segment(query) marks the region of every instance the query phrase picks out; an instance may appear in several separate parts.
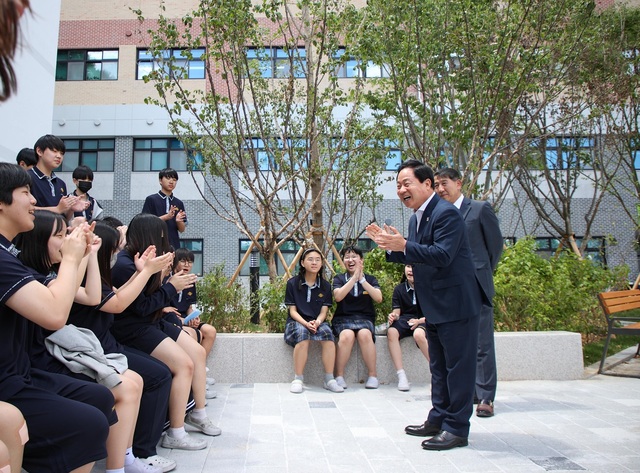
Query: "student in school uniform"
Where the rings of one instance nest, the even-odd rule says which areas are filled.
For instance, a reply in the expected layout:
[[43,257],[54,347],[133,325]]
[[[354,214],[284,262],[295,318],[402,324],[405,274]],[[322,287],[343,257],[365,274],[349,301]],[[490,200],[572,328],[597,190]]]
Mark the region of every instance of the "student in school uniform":
[[388,349],[398,377],[398,391],[410,391],[410,385],[403,366],[400,340],[406,337],[412,336],[416,344],[428,362],[429,361],[428,344],[426,337],[426,319],[418,313],[417,301],[415,293],[413,270],[412,265],[406,265],[401,283],[394,288],[392,299],[392,311],[388,316],[389,327],[387,333]]
[[333,282],[333,296],[337,303],[336,311],[332,319],[332,327],[334,334],[338,339],[336,354],[336,366],[335,371],[337,384],[346,389],[347,385],[344,379],[344,373],[356,339],[369,375],[365,383],[365,389],[377,389],[379,385],[377,377],[376,360],[375,335],[374,327],[376,314],[374,304],[382,302],[382,294],[377,280],[374,276],[364,273],[364,255],[361,249],[356,246],[351,245],[343,248],[341,252],[346,268],[346,272],[335,276]]
[[15,164],[0,163],[0,265],[3,269],[0,273],[0,401],[8,402],[20,410],[28,425],[29,439],[24,448],[23,468],[30,472],[89,473],[95,461],[106,457],[105,444],[110,424],[117,421],[113,408],[114,402],[113,395],[106,387],[77,380],[66,376],[42,372],[31,367],[27,351],[30,321],[54,331],[64,326],[79,284],[78,268],[90,243],[88,228],[79,226],[66,236],[60,250],[62,255],[56,284],[48,288],[36,280],[32,271],[17,258],[17,250],[11,242],[18,234],[33,229],[35,201],[29,190],[30,178],[24,170]]
[[180,248],[180,242],[179,233],[183,233],[186,229],[187,221],[184,204],[181,200],[174,196],[173,192],[177,184],[179,177],[177,172],[171,168],[165,168],[159,172],[159,182],[161,189],[156,193],[146,197],[141,213],[148,213],[157,216],[166,223],[168,232],[167,236],[170,244],[174,250]]
[[29,171],[31,179],[31,192],[35,198],[37,208],[48,210],[64,215],[67,220],[71,219],[74,211],[81,211],[88,205],[77,197],[67,195],[68,191],[65,182],[55,174],[54,170],[62,164],[66,148],[64,142],[59,138],[53,135],[44,135],[37,140],[34,146],[34,150],[37,158],[37,164]]
[[96,306],[92,307],[74,303],[69,318],[69,323],[92,330],[100,341],[105,353],[123,353],[127,356],[129,367],[142,376],[144,384],[136,426],[133,439],[133,455],[146,464],[159,468],[164,472],[172,471],[177,465],[175,460],[158,455],[156,447],[161,438],[167,411],[172,378],[169,368],[162,362],[143,352],[119,343],[110,331],[114,320],[114,314],[120,313],[131,304],[144,288],[150,277],[168,265],[171,259],[171,254],[156,256],[155,247],[150,247],[135,259],[138,270],[124,285],[117,289],[112,286],[111,267],[117,257],[120,247],[121,234],[117,229],[102,221],[97,221],[93,232],[101,238],[102,244],[98,252],[98,266],[100,271],[102,286],[102,301]]
[[[217,334],[215,327],[208,323],[202,322],[199,316],[193,318],[184,325],[184,319],[193,313],[197,300],[197,287],[194,285],[193,287],[179,292],[171,301],[171,306],[165,309],[165,319],[174,324],[180,327],[205,348],[206,358],[210,354]],[[186,248],[179,248],[174,251],[174,258],[172,270],[173,275],[183,272],[187,274],[192,270],[195,257],[194,253],[190,250]],[[216,398],[216,393],[208,388],[206,395],[207,399]],[[207,385],[211,385],[215,384],[215,379],[207,377]]]
[[341,393],[345,390],[336,382],[333,373],[335,362],[335,339],[330,326],[326,321],[328,310],[333,304],[330,284],[322,276],[324,267],[322,254],[315,248],[308,248],[301,255],[299,273],[287,281],[285,297],[285,304],[288,308],[288,316],[285,328],[284,339],[287,344],[293,347],[294,377],[290,387],[290,392],[298,394],[303,392],[304,369],[308,358],[309,345],[311,341],[319,341],[321,345],[321,357],[325,373],[323,387],[328,390],[335,393]]
[[[115,397],[115,408],[119,421],[111,427],[107,443],[106,473],[160,473],[160,470],[145,463],[134,457],[132,450],[133,436],[142,393],[143,381],[139,374],[128,366],[126,356],[119,354],[109,358],[105,356],[102,363],[90,364],[98,368],[96,375],[106,375],[101,383],[109,387]],[[23,263],[45,279],[43,284],[50,285],[56,284],[56,270],[61,258],[60,247],[67,232],[67,226],[63,216],[49,211],[41,210],[35,212],[34,228],[30,231],[20,234],[15,241],[16,245],[21,251],[19,257]],[[91,377],[76,373],[56,358],[47,350],[45,340],[55,335],[64,336],[37,326],[33,326],[33,334],[29,349],[32,366],[48,372],[54,372],[90,381],[98,381],[101,376]],[[101,245],[101,240],[94,237],[90,252],[82,261],[86,268],[83,282],[74,299],[76,303],[94,307],[100,302],[102,294],[100,273],[98,265],[97,254]],[[99,340],[94,336],[86,339],[83,345],[93,343],[96,348],[101,348]],[[79,362],[81,355],[75,353],[73,360]],[[100,359],[88,356],[91,360]]]
[[18,165],[27,171],[34,167],[37,163],[37,159],[34,150],[31,148],[22,148],[18,153],[16,157],[16,161]]
[[[119,314],[115,315],[112,333],[120,343],[142,351],[160,360],[168,366],[173,376],[169,401],[170,428],[161,443],[162,447],[189,450],[206,449],[207,442],[186,432],[184,426],[185,422],[206,435],[216,436],[221,434],[221,430],[212,423],[205,410],[206,364],[204,349],[179,328],[171,324],[162,324],[162,310],[169,305],[171,299],[181,290],[192,287],[197,278],[192,274],[175,274],[165,282],[162,274],[158,273],[151,277],[140,295]],[[170,253],[166,233],[166,224],[159,218],[150,214],[139,214],[132,219],[127,230],[125,249],[120,252],[112,269],[112,281],[115,287],[122,287],[136,272],[135,255],[143,253],[149,246],[154,246],[157,254]],[[196,408],[185,417],[185,410],[191,388]],[[171,266],[171,260],[166,269],[167,275]]]
[[74,169],[72,176],[74,184],[76,188],[71,195],[77,197],[80,202],[84,202],[87,206],[83,210],[75,211],[73,213],[73,217],[82,217],[88,221],[103,219],[104,213],[102,208],[96,199],[89,194],[89,190],[91,190],[94,177],[93,172],[87,165],[80,165]]

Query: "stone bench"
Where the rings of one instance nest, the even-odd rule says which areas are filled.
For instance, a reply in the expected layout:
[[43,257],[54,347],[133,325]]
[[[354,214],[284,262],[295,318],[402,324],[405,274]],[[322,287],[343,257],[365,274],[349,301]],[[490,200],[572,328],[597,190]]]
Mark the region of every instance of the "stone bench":
[[[584,378],[584,371],[581,338],[580,334],[562,331],[542,332],[501,332],[495,334],[496,351],[499,381],[521,380],[567,380]],[[211,375],[220,383],[287,383],[293,379],[293,349],[284,342],[282,334],[219,334],[208,360]],[[430,383],[428,363],[411,338],[401,340],[404,368],[411,383]],[[388,352],[386,337],[378,335],[376,344],[378,378],[382,384],[393,384],[397,382],[395,371]],[[312,342],[305,371],[305,383],[321,385],[323,377],[319,343]],[[345,373],[345,379],[348,384],[361,383],[366,380],[367,372],[356,344]]]

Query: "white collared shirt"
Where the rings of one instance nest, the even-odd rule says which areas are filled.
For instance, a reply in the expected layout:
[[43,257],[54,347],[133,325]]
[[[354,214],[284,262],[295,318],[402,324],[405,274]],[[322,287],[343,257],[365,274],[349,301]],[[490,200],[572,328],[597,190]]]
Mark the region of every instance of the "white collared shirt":
[[459,209],[460,209],[464,198],[464,195],[461,194],[457,200],[452,204]]

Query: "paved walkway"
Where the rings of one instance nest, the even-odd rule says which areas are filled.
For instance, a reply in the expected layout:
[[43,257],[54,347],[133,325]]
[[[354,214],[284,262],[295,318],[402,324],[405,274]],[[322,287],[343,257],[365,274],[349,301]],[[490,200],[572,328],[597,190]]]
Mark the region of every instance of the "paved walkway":
[[[413,385],[409,393],[399,392],[395,386],[385,385],[376,390],[366,390],[363,385],[350,386],[343,394],[333,394],[317,386],[306,386],[303,394],[290,394],[288,384],[216,385],[219,398],[209,401],[208,414],[223,431],[222,436],[209,439],[209,449],[195,452],[159,449],[160,454],[178,461],[178,472],[198,473],[203,472],[303,472],[307,473],[372,472],[395,473],[424,471],[443,472],[542,472],[547,471],[640,472],[640,379],[595,375],[592,368],[586,370],[586,379],[574,381],[523,381],[501,382],[496,402],[496,417],[480,419],[473,415],[469,447],[443,452],[423,451],[420,444],[423,439],[404,435],[404,425],[423,422],[430,407],[428,385]],[[104,472],[104,466],[96,465],[94,472]]]

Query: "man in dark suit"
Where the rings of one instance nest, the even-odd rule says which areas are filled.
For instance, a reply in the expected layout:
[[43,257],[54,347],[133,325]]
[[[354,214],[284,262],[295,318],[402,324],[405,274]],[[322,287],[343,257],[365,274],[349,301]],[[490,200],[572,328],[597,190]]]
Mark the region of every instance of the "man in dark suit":
[[460,213],[453,205],[440,198],[434,191],[434,174],[431,168],[416,160],[407,160],[400,165],[397,177],[397,194],[404,205],[416,212],[410,217],[407,240],[394,228],[387,225],[382,228],[375,224],[367,226],[367,233],[381,248],[387,250],[388,261],[412,265],[418,309],[426,319],[430,359],[432,407],[424,424],[406,426],[406,434],[433,438],[423,441],[422,448],[429,450],[444,450],[468,445],[469,421],[473,412],[478,324],[483,294],[476,277],[464,222]]
[[[463,196],[461,175],[457,170],[448,168],[438,170],[435,174],[435,189],[439,196],[459,208],[465,222],[477,278],[490,302],[495,294],[493,274],[498,263],[504,244],[498,220],[490,204],[486,201],[476,201]],[[479,417],[490,417],[494,415],[494,404],[497,382],[497,375],[494,336],[494,318],[492,303],[484,303],[480,312],[476,376],[475,399],[479,402],[475,413]]]

